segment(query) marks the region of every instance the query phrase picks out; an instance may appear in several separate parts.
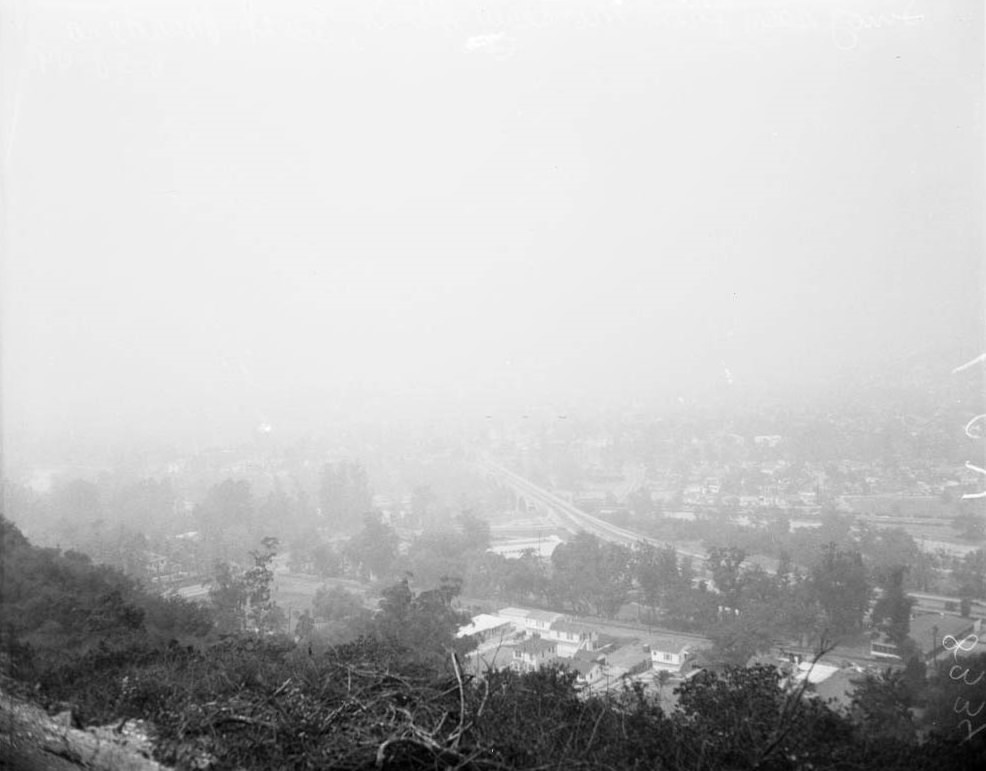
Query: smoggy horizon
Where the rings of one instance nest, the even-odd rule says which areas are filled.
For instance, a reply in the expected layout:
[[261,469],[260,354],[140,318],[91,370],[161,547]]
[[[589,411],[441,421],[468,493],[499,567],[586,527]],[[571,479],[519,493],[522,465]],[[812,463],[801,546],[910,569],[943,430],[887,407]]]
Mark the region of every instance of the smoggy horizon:
[[698,14],[676,3],[379,4],[372,13],[356,4],[192,3],[9,4],[2,27],[3,245],[3,423],[7,436],[207,434],[225,426],[289,428],[361,414],[386,416],[446,409],[450,415],[640,401],[662,405],[702,395],[819,392],[913,356],[939,359],[942,373],[983,351],[983,9],[977,2],[919,3],[895,15],[873,0],[843,10],[828,3],[741,7]]

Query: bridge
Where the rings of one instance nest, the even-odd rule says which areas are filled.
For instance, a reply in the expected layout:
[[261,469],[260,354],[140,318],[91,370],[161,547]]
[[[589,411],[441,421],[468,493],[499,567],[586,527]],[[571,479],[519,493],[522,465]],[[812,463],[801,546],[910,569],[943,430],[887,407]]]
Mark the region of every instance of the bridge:
[[643,541],[658,548],[672,547],[678,555],[689,557],[698,562],[696,568],[701,568],[707,559],[705,554],[682,549],[672,544],[629,529],[620,527],[582,511],[559,496],[537,485],[520,475],[488,459],[482,459],[478,463],[487,476],[499,484],[512,490],[517,496],[522,505],[526,504],[528,510],[535,510],[563,529],[574,534],[583,531],[593,534],[601,539],[629,546]]

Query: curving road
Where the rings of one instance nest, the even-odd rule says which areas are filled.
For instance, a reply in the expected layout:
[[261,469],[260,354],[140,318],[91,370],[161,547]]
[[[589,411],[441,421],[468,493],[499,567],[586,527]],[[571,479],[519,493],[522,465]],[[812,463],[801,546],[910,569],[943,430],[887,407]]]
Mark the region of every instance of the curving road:
[[559,526],[572,532],[586,531],[602,539],[626,545],[632,545],[639,542],[645,542],[659,548],[672,547],[678,554],[690,557],[703,563],[707,560],[704,554],[682,549],[672,544],[629,529],[617,526],[582,511],[563,499],[536,485],[520,475],[486,458],[478,462],[483,470],[527,499],[540,505]]

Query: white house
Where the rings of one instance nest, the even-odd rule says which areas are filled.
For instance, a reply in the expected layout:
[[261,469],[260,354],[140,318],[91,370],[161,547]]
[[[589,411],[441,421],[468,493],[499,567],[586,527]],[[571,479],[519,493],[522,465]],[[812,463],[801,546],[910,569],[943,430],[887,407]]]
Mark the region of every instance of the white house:
[[479,614],[471,619],[470,623],[460,628],[457,633],[457,638],[465,638],[470,637],[481,643],[494,639],[502,639],[512,633],[513,627],[510,620],[498,616],[486,614]]
[[554,622],[541,636],[556,643],[559,657],[572,657],[578,650],[591,651],[597,650],[599,636],[597,632],[587,627],[564,620]]
[[542,538],[520,538],[496,543],[490,547],[488,551],[499,554],[507,558],[521,558],[525,552],[531,551],[541,558],[550,558],[555,548],[563,542],[557,535],[550,535]]
[[603,663],[599,661],[587,659],[573,659],[565,662],[565,667],[576,673],[576,680],[579,685],[587,686],[603,677],[604,674]]
[[547,611],[508,607],[497,612],[500,617],[507,619],[519,629],[532,634],[545,634],[550,628],[552,624],[563,619],[563,614]]
[[652,667],[657,670],[680,671],[690,652],[688,642],[675,638],[660,638],[652,641],[650,645]]
[[557,650],[554,642],[538,638],[533,638],[526,641],[514,648],[511,666],[517,672],[532,672],[549,663],[557,657]]

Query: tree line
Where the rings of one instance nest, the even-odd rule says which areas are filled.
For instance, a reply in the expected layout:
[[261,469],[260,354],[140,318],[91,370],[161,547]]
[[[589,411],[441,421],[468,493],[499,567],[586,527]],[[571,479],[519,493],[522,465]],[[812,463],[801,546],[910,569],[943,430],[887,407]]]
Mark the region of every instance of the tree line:
[[[974,706],[986,696],[986,681],[949,677],[951,661],[940,663],[924,708],[938,720],[924,737],[908,729],[908,710],[895,695],[902,685],[893,673],[864,680],[850,710],[834,711],[770,666],[706,671],[677,687],[677,707],[667,711],[640,686],[595,696],[579,691],[573,674],[557,667],[525,675],[508,671],[466,672],[455,639],[457,582],[449,580],[419,592],[402,580],[386,587],[374,619],[375,631],[345,644],[319,647],[264,627],[261,614],[270,607],[263,591],[247,599],[241,630],[216,635],[218,620],[209,609],[151,596],[117,570],[96,565],[74,553],[35,547],[11,524],[0,517],[4,556],[0,603],[5,637],[2,688],[56,709],[70,708],[80,724],[150,720],[156,759],[178,767],[265,769],[311,768],[608,769],[652,768],[685,771],[704,769],[976,768],[985,749],[982,733],[972,737],[951,702],[964,697]],[[265,569],[276,543],[261,542],[245,580],[254,590],[270,584]],[[986,655],[960,660],[974,675],[986,666]],[[724,555],[720,570],[733,571],[739,555]]]

